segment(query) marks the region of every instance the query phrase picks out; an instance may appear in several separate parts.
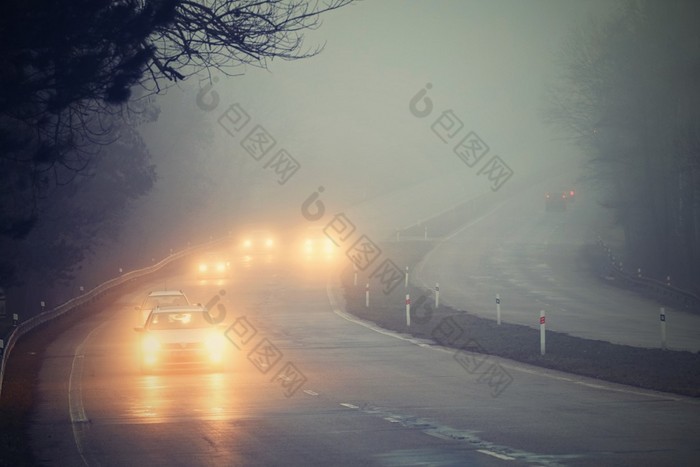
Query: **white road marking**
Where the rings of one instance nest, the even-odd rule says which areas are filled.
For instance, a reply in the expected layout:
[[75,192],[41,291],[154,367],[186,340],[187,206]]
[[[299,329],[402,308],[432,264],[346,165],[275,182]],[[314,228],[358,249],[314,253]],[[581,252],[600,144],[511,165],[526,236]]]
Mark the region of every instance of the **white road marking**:
[[320,394],[316,392],[309,389],[304,389],[303,392],[309,395],[313,396],[317,396]]
[[478,449],[477,452],[478,452],[495,457],[502,460],[515,460],[515,458],[487,450],[482,449]]
[[95,465],[100,465],[94,461],[92,464],[86,459],[83,439],[83,430],[86,424],[89,423],[84,407],[82,397],[82,377],[84,361],[83,349],[87,342],[94,333],[109,322],[105,321],[92,330],[78,346],[75,351],[68,383],[68,399],[69,411],[75,444],[81,458],[86,466]]

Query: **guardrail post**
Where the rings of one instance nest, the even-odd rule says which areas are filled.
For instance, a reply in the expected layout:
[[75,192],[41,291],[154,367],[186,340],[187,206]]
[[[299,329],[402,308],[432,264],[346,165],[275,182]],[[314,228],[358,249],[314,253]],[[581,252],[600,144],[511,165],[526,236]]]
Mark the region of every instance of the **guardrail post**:
[[545,354],[545,311],[541,309],[540,314],[540,351],[542,356],[546,355]]
[[500,298],[500,294],[496,294],[496,309],[497,325],[500,325],[501,323],[501,310],[500,305],[501,303]]
[[666,331],[666,319],[665,308],[661,306],[660,311],[660,319],[661,341],[661,347],[663,350],[667,350]]

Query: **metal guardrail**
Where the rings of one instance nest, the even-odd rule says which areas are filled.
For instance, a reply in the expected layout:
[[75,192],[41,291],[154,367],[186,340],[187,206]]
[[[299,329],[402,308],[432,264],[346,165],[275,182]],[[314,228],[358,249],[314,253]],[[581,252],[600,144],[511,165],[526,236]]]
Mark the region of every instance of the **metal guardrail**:
[[607,274],[619,283],[622,283],[631,288],[640,289],[661,300],[666,300],[685,307],[693,311],[700,312],[700,297],[692,292],[676,287],[667,282],[644,276],[639,273],[631,273],[624,270],[622,264],[613,253],[609,246],[604,243],[601,239],[597,239],[597,244],[603,251],[609,261],[609,266],[607,269]]
[[0,394],[1,396],[6,363],[17,341],[23,336],[35,328],[95,299],[110,289],[126,283],[133,279],[140,278],[158,271],[173,261],[183,258],[202,248],[212,246],[228,238],[222,238],[186,248],[179,252],[170,255],[154,265],[126,273],[102,283],[91,290],[60,305],[50,310],[45,311],[26,320],[15,327],[7,338],[4,349],[0,349],[2,359],[0,363]]

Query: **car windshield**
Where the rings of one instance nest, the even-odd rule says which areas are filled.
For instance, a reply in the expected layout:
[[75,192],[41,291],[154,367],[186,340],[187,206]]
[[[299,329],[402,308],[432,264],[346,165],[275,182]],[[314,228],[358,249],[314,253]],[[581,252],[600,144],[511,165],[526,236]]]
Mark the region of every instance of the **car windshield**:
[[201,328],[210,326],[202,311],[186,311],[188,312],[174,311],[176,312],[158,313],[152,314],[146,327],[150,330],[164,330]]

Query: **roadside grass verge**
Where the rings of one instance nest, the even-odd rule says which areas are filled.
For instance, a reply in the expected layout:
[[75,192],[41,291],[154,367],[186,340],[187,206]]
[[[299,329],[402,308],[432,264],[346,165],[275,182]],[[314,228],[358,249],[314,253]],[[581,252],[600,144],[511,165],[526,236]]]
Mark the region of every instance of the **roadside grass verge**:
[[[597,379],[648,389],[700,398],[700,353],[681,351],[641,348],[576,337],[564,333],[548,330],[546,355],[540,355],[539,329],[504,322],[499,326],[496,321],[479,317],[466,311],[441,305],[435,310],[433,292],[408,284],[412,304],[410,328],[406,325],[405,296],[407,292],[402,282],[387,296],[378,291],[371,291],[369,308],[365,308],[365,276],[358,277],[358,285],[354,286],[353,268],[349,267],[343,271],[341,279],[347,311],[360,318],[374,322],[387,329],[433,341],[437,344],[464,350],[507,358],[529,364]],[[383,252],[402,268],[406,266],[411,270],[434,245],[429,241],[414,240],[382,244]]]

